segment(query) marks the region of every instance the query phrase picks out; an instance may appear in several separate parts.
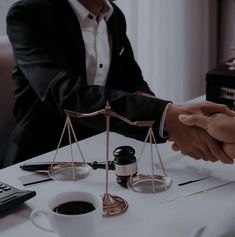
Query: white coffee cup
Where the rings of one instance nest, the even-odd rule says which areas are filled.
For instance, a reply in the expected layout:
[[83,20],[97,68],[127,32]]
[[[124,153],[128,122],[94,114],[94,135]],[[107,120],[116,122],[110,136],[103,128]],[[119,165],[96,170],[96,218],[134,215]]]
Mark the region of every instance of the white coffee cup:
[[[73,192],[66,192],[60,193],[53,197],[49,200],[47,209],[37,209],[33,210],[31,214],[30,219],[33,225],[42,230],[49,232],[56,232],[59,236],[64,237],[89,237],[94,236],[96,231],[99,227],[101,222],[102,214],[102,201],[100,197],[88,192],[75,191]],[[82,214],[63,214],[53,211],[55,208],[64,203],[73,202],[76,201],[84,201],[94,205],[95,210]],[[43,225],[39,220],[38,216],[44,216],[48,217],[51,228]]]

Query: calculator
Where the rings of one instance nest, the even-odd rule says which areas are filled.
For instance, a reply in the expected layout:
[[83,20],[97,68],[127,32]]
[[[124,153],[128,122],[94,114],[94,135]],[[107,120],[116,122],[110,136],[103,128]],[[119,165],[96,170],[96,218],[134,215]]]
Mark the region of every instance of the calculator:
[[29,190],[24,190],[18,189],[5,183],[1,182],[0,183],[0,213],[4,212],[2,211],[10,210],[16,206],[35,196],[37,192]]

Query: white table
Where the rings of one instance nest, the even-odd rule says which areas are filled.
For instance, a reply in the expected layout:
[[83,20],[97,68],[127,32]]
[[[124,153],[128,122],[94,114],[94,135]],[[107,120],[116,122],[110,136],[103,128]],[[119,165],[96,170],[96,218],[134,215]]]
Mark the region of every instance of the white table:
[[[115,237],[125,236],[134,237],[188,237],[194,228],[205,224],[213,217],[218,216],[232,196],[235,189],[235,182],[188,196],[184,191],[182,196],[174,196],[174,189],[177,185],[178,180],[173,179],[173,184],[171,189],[164,193],[160,194],[146,194],[136,193],[130,190],[123,188],[116,183],[116,177],[114,171],[109,171],[109,193],[120,196],[129,202],[129,207],[127,212],[119,216],[108,218],[103,218],[102,224],[98,230],[100,236],[106,237],[110,236]],[[104,191],[105,171],[101,170],[92,171],[91,175],[86,179],[76,182],[67,182],[51,181],[24,187],[18,179],[19,176],[28,175],[29,172],[21,170],[17,164],[0,171],[0,180],[21,189],[28,189],[37,191],[37,195],[5,216],[0,216],[0,237],[6,237],[27,236],[42,237],[56,237],[56,234],[47,233],[37,229],[30,223],[29,216],[32,210],[36,208],[45,208],[49,198],[56,193],[68,190],[87,190],[98,194],[103,195]],[[185,167],[174,169],[181,172],[183,177],[187,171],[187,167],[200,169],[216,170],[215,174],[219,174],[220,166],[222,174],[225,169],[235,170],[235,166],[228,166],[221,164],[217,164],[207,163],[203,161],[196,161],[188,157],[183,157],[179,154],[171,151],[169,143],[158,145],[165,164],[166,172],[172,171],[172,166],[179,160]],[[80,145],[87,161],[104,161],[105,151],[105,134],[101,134],[82,141],[81,140]],[[117,134],[111,133],[110,140],[110,154],[115,147],[122,145],[130,145],[134,147],[138,153],[142,143],[135,140],[126,138]],[[31,159],[34,161],[52,161],[54,152]],[[68,150],[64,147],[58,154],[57,160],[61,160],[70,159]],[[167,192],[175,198],[172,199],[165,199]],[[216,177],[207,182],[211,184],[216,181]],[[197,188],[196,184],[192,188]]]

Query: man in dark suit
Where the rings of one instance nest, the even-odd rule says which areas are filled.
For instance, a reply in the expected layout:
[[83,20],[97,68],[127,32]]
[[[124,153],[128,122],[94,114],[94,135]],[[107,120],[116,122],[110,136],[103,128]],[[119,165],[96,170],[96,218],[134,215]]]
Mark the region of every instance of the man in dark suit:
[[[13,75],[16,86],[15,92],[16,100],[14,111],[17,122],[17,127],[12,136],[13,141],[7,160],[8,164],[18,162],[46,152],[55,149],[65,120],[64,109],[72,110],[87,113],[103,109],[108,101],[114,111],[133,121],[140,120],[155,120],[154,129],[158,142],[164,142],[167,138],[163,130],[168,133],[168,139],[173,140],[182,152],[195,158],[215,161],[220,160],[226,163],[233,162],[224,153],[217,142],[202,130],[198,128],[190,128],[179,123],[178,114],[203,113],[211,113],[215,111],[229,112],[227,108],[210,103],[200,104],[192,106],[177,106],[165,101],[156,98],[142,77],[141,71],[134,58],[130,43],[126,35],[126,24],[124,16],[120,10],[113,2],[106,0],[22,0],[12,6],[7,17],[7,32],[13,47],[16,63]],[[80,139],[105,130],[104,120],[102,116],[75,121],[74,125]],[[130,137],[143,140],[146,134],[146,129],[134,127],[112,118],[111,123],[111,130]]]

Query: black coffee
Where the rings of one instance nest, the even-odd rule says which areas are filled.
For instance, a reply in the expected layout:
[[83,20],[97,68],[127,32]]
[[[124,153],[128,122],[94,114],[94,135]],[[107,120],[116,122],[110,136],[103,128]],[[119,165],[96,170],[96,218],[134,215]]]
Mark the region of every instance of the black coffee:
[[95,210],[95,206],[91,203],[84,201],[73,201],[69,202],[63,203],[53,209],[54,212],[62,214],[71,215],[84,214]]

